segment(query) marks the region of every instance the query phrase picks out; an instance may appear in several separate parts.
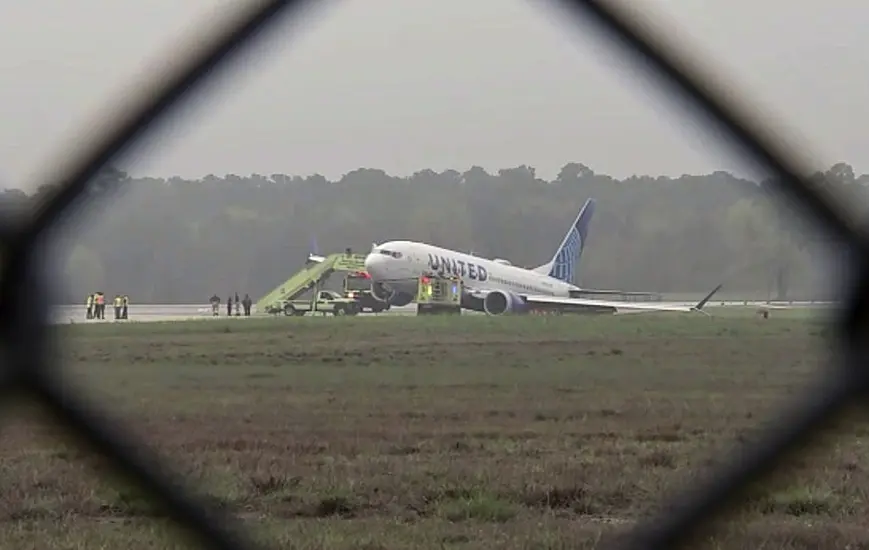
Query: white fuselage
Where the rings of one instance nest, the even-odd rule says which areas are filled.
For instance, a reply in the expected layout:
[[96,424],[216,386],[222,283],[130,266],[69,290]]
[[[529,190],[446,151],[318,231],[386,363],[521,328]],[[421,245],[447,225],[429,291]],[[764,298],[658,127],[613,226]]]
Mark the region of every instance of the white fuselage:
[[459,276],[466,288],[474,290],[502,290],[522,295],[541,295],[561,297],[569,297],[570,291],[580,290],[576,286],[534,271],[419,242],[407,241],[391,241],[375,247],[366,258],[365,267],[373,280],[392,290],[416,296],[418,279],[424,273],[441,273]]

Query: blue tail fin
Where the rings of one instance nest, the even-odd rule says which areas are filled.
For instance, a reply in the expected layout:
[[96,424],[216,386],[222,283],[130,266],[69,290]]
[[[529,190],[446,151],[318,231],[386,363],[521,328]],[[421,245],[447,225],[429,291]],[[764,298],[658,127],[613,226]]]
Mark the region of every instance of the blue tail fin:
[[584,248],[588,235],[589,227],[595,208],[595,199],[588,199],[583,206],[576,219],[565,236],[561,244],[550,262],[533,270],[568,283],[573,283],[577,264]]
[[310,235],[310,244],[309,242],[310,253],[315,255],[319,255],[318,247],[317,244],[316,237],[312,232]]

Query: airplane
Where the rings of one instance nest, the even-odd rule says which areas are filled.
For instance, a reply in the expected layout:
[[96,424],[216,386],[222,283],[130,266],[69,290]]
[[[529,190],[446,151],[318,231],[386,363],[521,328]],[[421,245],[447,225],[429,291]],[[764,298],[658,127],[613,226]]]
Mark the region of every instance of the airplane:
[[465,291],[462,298],[462,308],[493,315],[527,313],[531,310],[576,310],[583,312],[620,314],[650,311],[700,312],[722,285],[718,286],[695,305],[626,302],[601,300],[579,297],[588,294],[613,294],[619,291],[583,289],[572,283],[576,266],[587,239],[590,220],[595,208],[595,200],[588,198],[550,261],[533,269],[518,267],[503,259],[490,260],[421,242],[398,240],[373,245],[365,260],[365,268],[372,280],[372,293],[377,299],[399,307],[409,304],[416,294],[419,277],[428,273],[448,274],[461,278]]
[[319,254],[316,239],[316,238],[312,233],[311,240],[309,244],[311,252],[310,252],[306,263],[321,263],[325,261],[326,257]]

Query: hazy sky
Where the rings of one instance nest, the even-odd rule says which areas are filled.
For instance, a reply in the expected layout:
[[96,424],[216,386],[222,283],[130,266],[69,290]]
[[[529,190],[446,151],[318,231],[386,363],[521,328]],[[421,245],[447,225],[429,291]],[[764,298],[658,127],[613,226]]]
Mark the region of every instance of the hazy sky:
[[[175,121],[130,169],[137,174],[197,177],[210,173],[321,173],[332,179],[357,167],[377,167],[402,176],[423,168],[464,170],[475,164],[492,170],[527,163],[549,178],[567,161],[577,161],[619,177],[635,173],[676,175],[740,167],[713,141],[698,139],[696,124],[676,114],[636,71],[586,27],[574,34],[558,12],[535,10],[544,0],[346,0],[327,3],[306,20],[306,27],[284,25],[222,82],[218,93],[200,96],[201,108]],[[25,186],[65,143],[88,138],[88,122],[109,111],[115,96],[148,68],[161,67],[164,53],[180,50],[170,45],[197,21],[213,20],[216,9],[236,3],[228,0],[31,0],[0,3],[0,122],[0,177],[10,186]],[[753,91],[806,137],[824,163],[845,159],[859,170],[869,170],[860,153],[869,149],[864,104],[869,95],[865,30],[869,24],[869,5],[853,0],[796,3],[791,0],[643,0],[680,27],[675,36],[685,34],[726,66],[741,88]]]

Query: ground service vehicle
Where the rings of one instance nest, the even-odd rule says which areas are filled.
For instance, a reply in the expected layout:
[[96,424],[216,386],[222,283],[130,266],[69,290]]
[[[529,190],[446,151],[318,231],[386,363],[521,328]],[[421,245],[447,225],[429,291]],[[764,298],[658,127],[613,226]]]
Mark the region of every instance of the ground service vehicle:
[[461,314],[462,283],[460,277],[443,275],[424,274],[419,277],[417,299],[417,315],[432,314]]
[[317,289],[335,272],[355,272],[364,270],[365,255],[354,255],[348,250],[341,254],[331,254],[325,257],[313,254],[309,255],[304,268],[294,274],[286,281],[258,300],[255,306],[256,310],[272,314],[279,314],[283,312],[284,305],[287,301],[294,300],[308,291]]
[[371,287],[371,279],[368,273],[364,271],[349,272],[344,279],[344,294],[345,298],[355,299],[360,308],[361,313],[367,310],[375,313],[379,313],[390,308],[389,304],[374,297]]
[[283,303],[283,313],[288,316],[300,316],[310,312],[319,312],[325,314],[330,313],[334,315],[355,315],[360,312],[360,308],[356,300],[343,297],[335,292],[326,290],[322,290],[315,293],[311,300],[290,300]]

